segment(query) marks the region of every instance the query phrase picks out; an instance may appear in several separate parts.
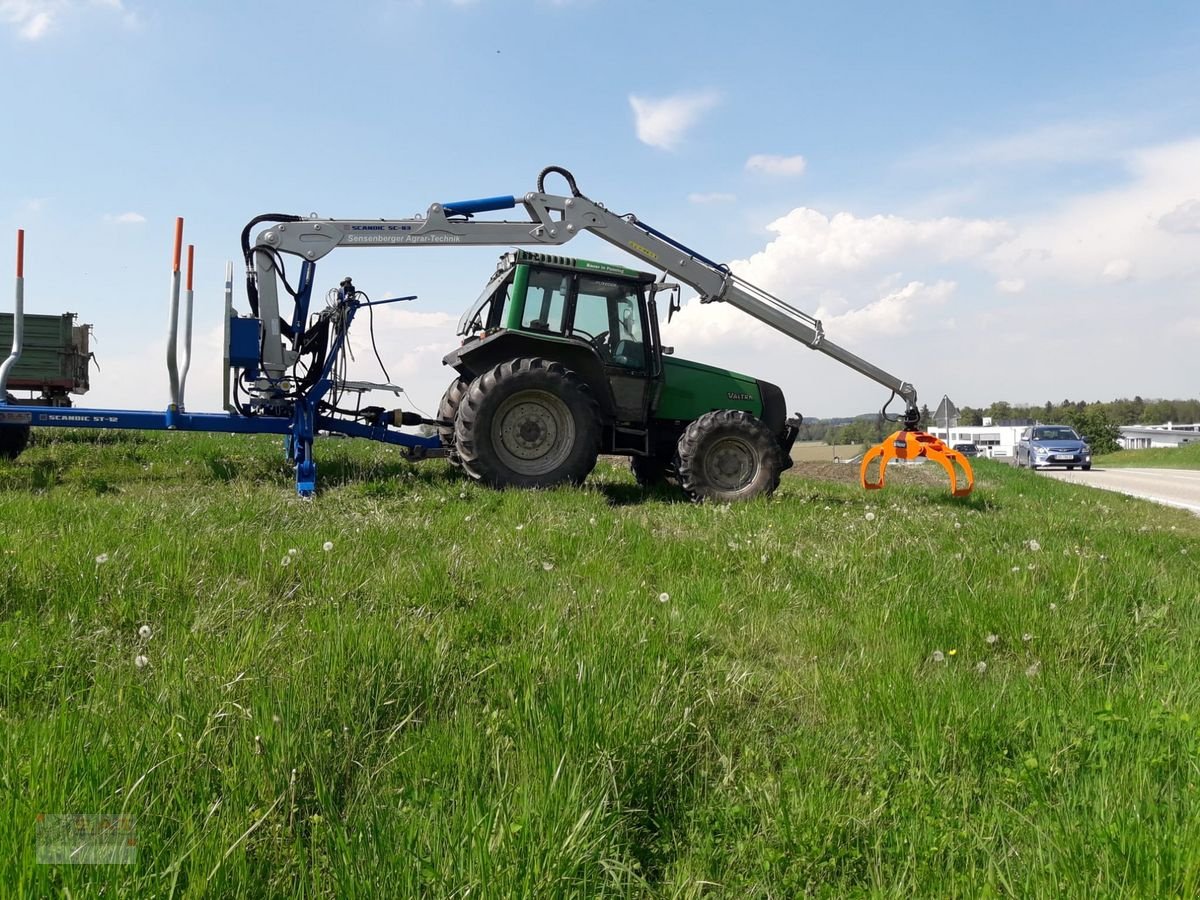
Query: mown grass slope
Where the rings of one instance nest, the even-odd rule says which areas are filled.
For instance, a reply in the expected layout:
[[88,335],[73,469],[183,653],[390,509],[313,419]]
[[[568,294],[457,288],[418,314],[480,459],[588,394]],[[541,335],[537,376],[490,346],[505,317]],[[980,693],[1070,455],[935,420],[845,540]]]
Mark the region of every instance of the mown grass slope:
[[[644,494],[621,469],[602,465],[584,489],[533,493],[482,491],[437,463],[415,468],[375,445],[325,441],[317,447],[325,490],[314,503],[295,500],[277,439],[61,433],[0,468],[0,778],[5,786],[0,881],[10,892],[179,896],[767,896],[1194,895],[1200,885],[1200,673],[1200,521],[1186,514],[977,460],[978,490],[963,503],[892,468],[886,492],[789,475],[774,498],[733,507],[689,506],[669,490]],[[134,814],[140,847],[136,866],[36,866],[37,813]]]
[[1200,441],[1174,448],[1150,448],[1134,450],[1124,450],[1096,457],[1093,463],[1098,467],[1144,467],[1190,469],[1200,468]]

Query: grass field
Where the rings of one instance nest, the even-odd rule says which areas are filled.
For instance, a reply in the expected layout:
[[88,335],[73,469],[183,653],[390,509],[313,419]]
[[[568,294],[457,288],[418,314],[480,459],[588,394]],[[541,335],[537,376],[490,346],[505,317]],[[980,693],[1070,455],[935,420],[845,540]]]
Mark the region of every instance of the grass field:
[[817,441],[807,441],[805,442],[797,442],[793,447],[791,455],[793,460],[802,462],[817,461],[829,462],[836,458],[845,461],[863,452],[864,448],[858,444],[832,445]]
[[[0,880],[8,895],[375,897],[381,896],[600,897],[986,896],[1194,896],[1200,888],[1200,518],[978,460],[976,493],[965,502],[949,499],[940,473],[896,467],[883,493],[811,476],[854,467],[796,468],[773,498],[733,507],[686,505],[670,490],[644,494],[620,468],[602,466],[582,490],[490,493],[434,463],[412,468],[377,445],[330,441],[318,444],[324,490],[315,502],[296,501],[277,439],[62,432],[0,468],[0,779],[4,780]],[[36,815],[89,813],[136,816],[137,862],[126,866],[36,865]]]
[[1191,469],[1200,468],[1200,441],[1175,448],[1151,448],[1135,450],[1125,450],[1096,457],[1093,464],[1099,467],[1145,467]]

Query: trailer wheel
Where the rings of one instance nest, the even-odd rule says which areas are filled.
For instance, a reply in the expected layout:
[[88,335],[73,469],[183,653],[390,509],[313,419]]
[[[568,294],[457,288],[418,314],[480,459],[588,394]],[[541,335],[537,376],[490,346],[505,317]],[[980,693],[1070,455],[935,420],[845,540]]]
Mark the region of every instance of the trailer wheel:
[[[0,459],[15,459],[22,453],[27,446],[30,438],[30,425],[0,424]],[[7,403],[16,405],[17,401],[11,394],[6,394]]]
[[594,468],[600,447],[601,427],[599,407],[588,386],[579,376],[557,363],[540,358],[520,358],[503,363],[473,381],[461,399],[456,419],[455,442],[464,470],[475,479],[494,487],[546,488],[563,483],[580,484]]
[[689,424],[679,441],[677,463],[680,485],[687,497],[694,502],[709,500],[719,502],[741,501],[772,492],[777,488],[784,465],[783,453],[776,438],[761,420],[742,410],[718,410],[704,414]]
[[471,381],[461,378],[456,378],[448,387],[442,397],[438,408],[437,419],[452,423],[447,426],[438,426],[438,433],[442,446],[448,449],[449,453],[447,459],[452,465],[461,467],[461,462],[456,449],[454,421],[463,396],[470,385]]
[[662,484],[675,474],[673,461],[659,456],[632,456],[630,460],[630,469],[638,485],[644,488],[650,488]]

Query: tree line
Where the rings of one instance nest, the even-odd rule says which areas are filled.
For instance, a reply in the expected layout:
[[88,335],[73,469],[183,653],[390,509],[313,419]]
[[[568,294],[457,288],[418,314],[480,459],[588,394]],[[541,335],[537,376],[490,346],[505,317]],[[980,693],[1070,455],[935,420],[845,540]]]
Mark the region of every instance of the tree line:
[[[1104,402],[1092,402],[1064,400],[1058,403],[1050,401],[1040,405],[1021,405],[999,400],[985,407],[964,406],[959,409],[958,427],[980,427],[986,417],[996,424],[1012,420],[1071,425],[1088,440],[1096,454],[1117,450],[1118,425],[1200,422],[1200,399],[1174,400],[1148,399],[1137,396]],[[807,420],[801,425],[798,441],[822,441],[829,444],[874,444],[899,427],[897,423],[883,420],[877,415],[868,414],[850,419]],[[922,407],[921,427],[925,429],[942,424],[933,420],[933,412],[927,405]]]

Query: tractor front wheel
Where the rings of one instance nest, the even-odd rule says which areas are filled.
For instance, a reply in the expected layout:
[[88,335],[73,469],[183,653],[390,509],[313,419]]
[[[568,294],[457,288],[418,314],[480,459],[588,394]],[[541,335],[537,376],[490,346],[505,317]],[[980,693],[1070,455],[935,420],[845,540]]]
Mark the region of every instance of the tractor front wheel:
[[447,459],[453,466],[462,466],[456,450],[454,421],[463,396],[469,388],[471,381],[461,378],[456,378],[448,387],[443,395],[439,404],[437,418],[442,421],[449,422],[449,425],[439,425],[437,429],[442,446],[448,449],[449,453]]
[[599,406],[584,380],[558,363],[539,358],[521,358],[500,364],[471,383],[462,398],[455,422],[455,443],[463,468],[471,477],[494,487],[548,488],[563,483],[580,484],[594,468],[600,448],[601,426]]
[[[22,453],[27,446],[30,438],[30,427],[26,424],[0,424],[0,459],[15,459]],[[6,394],[7,404],[16,404],[17,400],[11,394]]]
[[778,441],[763,422],[745,411],[735,410],[717,410],[703,415],[689,424],[679,442],[677,463],[680,485],[687,497],[694,502],[709,500],[719,502],[741,501],[772,492],[777,488],[784,465],[783,453]]

